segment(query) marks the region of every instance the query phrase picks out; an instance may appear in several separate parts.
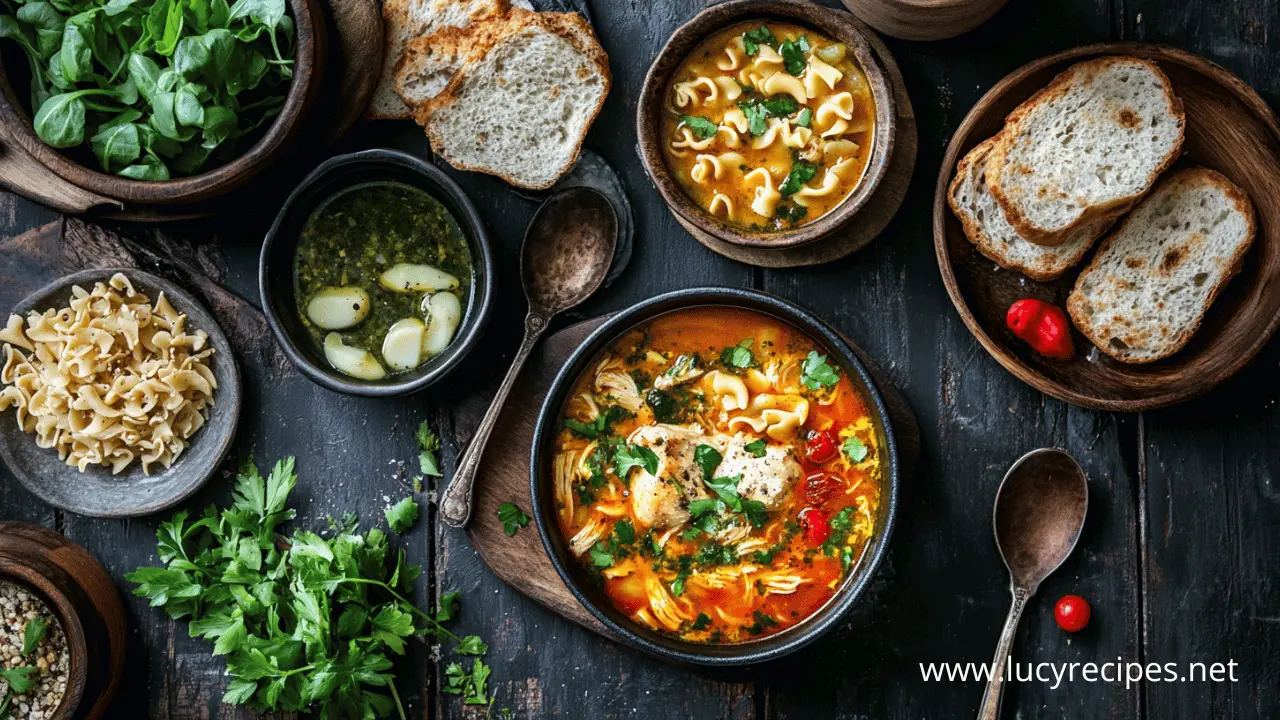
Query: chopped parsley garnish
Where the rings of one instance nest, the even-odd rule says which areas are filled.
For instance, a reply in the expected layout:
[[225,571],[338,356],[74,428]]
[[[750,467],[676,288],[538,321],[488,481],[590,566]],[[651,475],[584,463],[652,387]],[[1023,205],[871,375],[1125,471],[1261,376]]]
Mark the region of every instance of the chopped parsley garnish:
[[600,568],[611,567],[614,563],[614,557],[605,543],[602,541],[596,543],[590,550],[590,556],[595,566]]
[[723,459],[721,453],[715,448],[709,445],[701,444],[695,448],[694,458],[697,465],[702,471],[705,480],[710,481],[714,474],[715,470],[719,465]]
[[795,124],[800,127],[811,127],[812,121],[812,111],[808,108],[804,108],[800,112],[795,121]]
[[833,387],[839,380],[838,370],[827,362],[827,356],[811,350],[802,364],[802,385],[811,390],[816,390]]
[[708,542],[701,547],[694,557],[694,561],[697,565],[707,567],[734,565],[738,564],[739,558],[735,548],[718,544],[714,542]]
[[805,52],[808,48],[807,38],[801,37],[799,41],[789,40],[782,43],[779,49],[779,54],[783,57],[785,70],[793,76],[799,76],[804,72],[806,65]]
[[776,117],[781,117],[788,116],[797,111],[799,107],[797,101],[793,96],[784,94],[773,96],[761,103],[769,114]]
[[766,521],[765,505],[761,502],[741,497],[738,492],[738,485],[741,480],[741,474],[733,477],[725,477],[706,479],[706,484],[725,504],[729,508],[744,515],[751,524],[757,528],[763,527]]
[[672,365],[663,374],[664,377],[679,379],[680,377],[696,370],[698,363],[698,356],[695,354],[681,354]]
[[626,478],[632,468],[641,467],[650,474],[656,476],[658,472],[659,459],[653,451],[645,447],[636,445],[620,444],[613,458],[615,473],[621,478]]
[[628,417],[630,413],[619,405],[612,405],[602,412],[590,423],[585,423],[573,418],[566,418],[564,427],[586,439],[595,439],[608,434],[612,424]]
[[749,123],[749,133],[753,136],[758,136],[763,134],[767,128],[767,120],[769,113],[762,103],[757,102],[755,103],[740,103],[740,106],[743,110]]
[[748,56],[753,56],[757,54],[760,45],[777,46],[778,42],[771,31],[767,26],[763,25],[756,29],[748,31],[744,34],[744,48]]
[[527,527],[531,521],[531,517],[520,509],[516,504],[508,502],[501,505],[497,512],[497,516],[503,527],[506,536],[511,537],[515,535],[520,528]]
[[698,137],[704,139],[710,138],[715,136],[719,128],[718,124],[700,116],[682,115],[681,120]]
[[759,610],[755,610],[753,614],[754,623],[747,629],[751,634],[756,635],[763,633],[768,628],[777,626],[777,620]]
[[866,459],[869,453],[869,449],[860,439],[855,436],[850,436],[842,445],[842,450],[849,460],[855,463],[859,463]]
[[614,527],[614,532],[620,543],[628,545],[634,542],[635,538],[635,527],[629,519],[623,519],[616,523]]
[[803,185],[813,179],[817,172],[817,165],[803,160],[796,160],[793,164],[790,172],[779,188],[779,192],[785,197],[789,196],[799,191]]
[[693,631],[699,631],[708,628],[711,624],[711,617],[706,613],[700,612],[690,628]]
[[720,359],[723,364],[730,367],[741,369],[750,368],[755,362],[754,356],[750,348],[754,342],[752,338],[747,338],[735,345],[724,349],[721,354]]
[[420,448],[419,461],[421,474],[440,478],[441,474],[436,453],[440,448],[440,440],[431,429],[428,421],[424,420],[417,429],[415,436]]
[[763,439],[759,439],[745,445],[744,449],[755,457],[760,458],[766,455],[767,444]]
[[645,400],[652,410],[657,421],[663,423],[678,423],[683,422],[694,397],[688,392],[679,388],[674,388],[670,391],[655,388],[646,393]]
[[450,663],[445,669],[446,684],[440,689],[447,694],[462,695],[464,704],[471,705],[486,705],[492,701],[487,695],[487,682],[492,670],[477,657],[470,672],[466,670],[458,663]]
[[839,552],[843,568],[846,572],[852,561],[852,548],[848,547],[846,543],[853,529],[854,521],[854,515],[857,511],[852,507],[845,507],[830,520],[831,534],[821,546],[824,554],[828,556],[834,556]]

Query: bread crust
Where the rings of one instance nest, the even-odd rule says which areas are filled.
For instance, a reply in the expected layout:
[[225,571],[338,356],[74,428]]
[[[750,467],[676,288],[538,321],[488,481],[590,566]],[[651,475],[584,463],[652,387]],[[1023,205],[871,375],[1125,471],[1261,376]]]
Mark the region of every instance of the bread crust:
[[513,185],[530,189],[547,189],[576,163],[585,140],[585,132],[579,140],[566,165],[558,169],[553,180],[545,184],[529,185],[518,182],[515,178],[494,169],[455,161],[439,150],[444,145],[430,123],[433,114],[456,101],[456,94],[465,80],[469,67],[480,61],[505,38],[527,27],[535,25],[564,39],[592,65],[601,77],[604,91],[596,105],[589,114],[584,127],[589,129],[600,112],[612,86],[612,79],[607,56],[588,22],[577,13],[556,13],[527,11],[520,8],[513,8],[504,16],[485,19],[477,23],[471,43],[475,51],[467,51],[467,61],[437,96],[418,106],[414,114],[415,121],[424,128],[431,144],[452,165],[458,169],[495,175]]
[[1100,261],[1133,220],[1133,215],[1128,216],[1117,229],[1105,238],[1091,262],[1079,276],[1067,300],[1067,310],[1076,328],[1100,350],[1118,361],[1128,364],[1147,364],[1167,358],[1182,350],[1199,329],[1206,313],[1226,286],[1242,269],[1244,260],[1256,237],[1257,223],[1253,204],[1246,193],[1222,174],[1207,168],[1195,167],[1176,171],[1161,181],[1160,186],[1177,182],[1198,184],[1203,183],[1219,187],[1246,220],[1246,238],[1229,260],[1220,280],[1210,291],[1201,313],[1172,339],[1162,351],[1149,357],[1126,356],[1110,346],[1108,339],[1100,337],[1092,332],[1085,298],[1081,290],[1082,281],[1091,273],[1101,271]]
[[[1060,73],[1045,87],[1018,106],[1007,116],[1005,129],[987,159],[986,182],[989,190],[1006,215],[1007,220],[1024,239],[1037,244],[1052,246],[1060,245],[1068,240],[1072,231],[1091,221],[1101,221],[1108,214],[1114,219],[1127,212],[1149,191],[1157,179],[1179,156],[1185,136],[1185,112],[1182,101],[1173,92],[1171,82],[1155,62],[1130,56],[1108,56],[1075,64]],[[1017,134],[1018,124],[1041,104],[1066,94],[1081,72],[1095,75],[1112,66],[1122,63],[1137,63],[1147,66],[1162,82],[1171,113],[1177,120],[1179,127],[1178,140],[1163,159],[1152,171],[1142,192],[1089,207],[1072,223],[1061,230],[1053,231],[1038,227],[1022,214],[1000,185],[1000,178],[1010,148]]]

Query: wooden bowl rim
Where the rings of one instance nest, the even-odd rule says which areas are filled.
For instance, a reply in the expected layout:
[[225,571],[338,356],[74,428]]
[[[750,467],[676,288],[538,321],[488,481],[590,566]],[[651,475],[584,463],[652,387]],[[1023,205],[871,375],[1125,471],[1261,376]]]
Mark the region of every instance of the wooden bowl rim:
[[[110,267],[87,269],[58,278],[34,291],[14,306],[13,314],[24,316],[32,309],[47,309],[49,296],[65,294],[74,285],[89,286],[119,273],[125,274],[137,289],[149,291],[153,303],[162,291],[197,330],[203,330],[208,336],[209,346],[218,349],[214,362],[225,366],[226,382],[217,389],[209,420],[188,442],[185,451],[168,469],[159,468],[151,477],[170,475],[173,485],[183,485],[178,491],[137,507],[109,508],[65,504],[47,494],[44,484],[31,478],[23,465],[16,461],[11,444],[12,432],[0,435],[0,455],[9,471],[28,491],[51,505],[89,517],[108,517],[129,518],[154,514],[174,507],[198,492],[217,472],[230,450],[238,427],[243,393],[242,378],[233,347],[213,314],[189,291],[173,282],[136,268]],[[190,465],[196,460],[195,446],[216,442],[216,448],[207,466]],[[74,481],[81,477],[74,466],[59,464],[59,472],[65,472]],[[129,483],[125,476],[141,468],[133,465],[118,477],[121,485]],[[18,429],[20,441],[34,443],[35,438]],[[218,423],[225,423],[226,431],[220,436],[212,435]],[[88,472],[111,472],[99,466],[91,466]],[[40,451],[53,453],[52,460],[58,459],[52,448]],[[216,420],[213,411],[222,414]]]
[[[669,209],[679,217],[716,239],[741,246],[776,249],[796,247],[817,241],[851,221],[868,202],[888,172],[897,130],[897,115],[892,84],[870,44],[850,13],[797,0],[730,0],[702,10],[673,33],[650,65],[643,83],[636,111],[639,154],[647,172]],[[695,204],[673,178],[661,148],[663,143],[658,129],[671,75],[695,47],[710,35],[734,24],[770,16],[785,19],[809,26],[849,44],[859,65],[867,77],[876,106],[876,120],[871,153],[861,181],[840,204],[811,224],[779,232],[754,232],[721,220]]]
[[1116,41],[1079,46],[1033,60],[1008,74],[989,89],[974,105],[954,132],[941,164],[934,196],[933,227],[935,254],[947,293],[965,325],[987,352],[1018,379],[1054,398],[1083,407],[1104,411],[1143,412],[1181,403],[1206,393],[1236,373],[1256,357],[1280,325],[1280,313],[1274,314],[1249,346],[1234,354],[1231,361],[1207,383],[1137,399],[1122,399],[1082,394],[1046,376],[1024,362],[987,334],[969,308],[967,300],[959,288],[948,247],[947,215],[951,212],[947,200],[947,191],[960,157],[975,145],[970,136],[991,105],[1030,76],[1058,64],[1102,55],[1131,54],[1158,61],[1165,60],[1195,71],[1220,85],[1244,104],[1280,143],[1280,119],[1257,91],[1224,67],[1200,55],[1162,44],[1136,41]]
[[230,162],[207,172],[165,181],[149,181],[135,180],[105,173],[72,160],[53,147],[46,145],[35,132],[23,105],[16,97],[6,69],[0,64],[0,119],[17,143],[38,161],[61,178],[81,188],[113,199],[130,202],[171,204],[216,197],[241,187],[262,172],[284,149],[300,128],[303,116],[319,90],[318,53],[320,44],[317,34],[325,31],[311,0],[288,0],[295,24],[295,50],[294,75],[281,111],[269,128],[246,152]]
[[63,696],[49,720],[64,720],[73,716],[80,709],[88,681],[88,669],[86,663],[88,646],[83,625],[71,600],[38,568],[28,563],[19,561],[6,554],[0,554],[0,580],[8,581],[39,597],[57,616],[67,643],[67,652],[69,657],[67,681]]

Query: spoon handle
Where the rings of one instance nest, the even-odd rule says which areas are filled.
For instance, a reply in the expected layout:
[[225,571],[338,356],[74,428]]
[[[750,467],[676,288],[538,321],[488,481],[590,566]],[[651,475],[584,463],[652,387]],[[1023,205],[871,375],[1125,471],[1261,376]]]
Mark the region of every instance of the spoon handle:
[[1011,586],[1013,601],[999,640],[989,680],[978,715],[978,720],[997,720],[1000,713],[1006,668],[1019,622],[1032,592],[1024,588]]
[[502,383],[461,458],[457,469],[440,502],[440,512],[447,525],[458,528],[464,528],[472,515],[473,507],[473,487],[486,444],[502,408],[521,370],[537,341],[548,325],[548,317],[531,312],[526,317],[524,338]]

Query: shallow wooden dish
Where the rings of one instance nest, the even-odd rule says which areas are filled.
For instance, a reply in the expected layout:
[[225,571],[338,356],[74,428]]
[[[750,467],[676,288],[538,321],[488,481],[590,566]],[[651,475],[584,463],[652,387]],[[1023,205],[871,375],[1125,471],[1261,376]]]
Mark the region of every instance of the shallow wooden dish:
[[[131,203],[165,205],[198,203],[221,196],[246,184],[271,164],[289,145],[301,128],[307,111],[320,91],[327,50],[327,28],[317,0],[289,0],[290,12],[295,24],[296,40],[293,80],[280,113],[265,134],[241,156],[227,164],[197,175],[158,182],[132,180],[100,172],[96,168],[81,164],[41,141],[32,127],[32,109],[19,97],[4,65],[0,62],[0,121],[6,134],[27,154],[55,174],[78,188],[111,200]],[[29,73],[27,65],[21,64],[14,72]]]
[[[770,248],[798,247],[821,239],[849,224],[868,203],[888,171],[893,152],[896,129],[896,112],[892,84],[856,20],[846,13],[797,0],[732,0],[706,9],[676,30],[653,62],[645,78],[637,108],[638,149],[646,170],[669,208],[684,225],[691,226],[719,241],[747,247]],[[661,122],[672,76],[698,43],[719,30],[748,20],[776,18],[815,28],[822,33],[847,44],[859,66],[865,71],[876,106],[875,128],[870,157],[861,182],[842,203],[815,222],[781,232],[755,232],[720,219],[695,204],[673,178],[662,151]]]
[[[1018,378],[1049,395],[1074,404],[1107,411],[1143,411],[1178,403],[1205,393],[1245,366],[1264,346],[1280,322],[1280,208],[1280,121],[1258,94],[1225,69],[1201,57],[1177,49],[1145,43],[1108,43],[1072,49],[1028,64],[997,83],[966,116],[949,145],[938,180],[934,204],[935,248],[944,283],[965,324],[989,353]],[[998,132],[1007,113],[1075,62],[1118,53],[1155,60],[1169,77],[1185,108],[1187,123],[1183,154],[1174,167],[1203,166],[1220,171],[1248,193],[1257,211],[1258,233],[1241,270],[1210,308],[1200,329],[1184,349],[1168,359],[1145,365],[1131,365],[1115,361],[1097,349],[1078,331],[1072,331],[1077,353],[1070,361],[1051,361],[1039,355],[1008,331],[1003,323],[1008,306],[1021,297],[1034,297],[1063,306],[1078,274],[1090,257],[1058,280],[1041,284],[999,267],[973,249],[949,207],[945,196],[958,160],[975,145]]]
[[11,312],[25,317],[28,311],[65,307],[71,296],[71,287],[77,284],[87,289],[121,271],[154,302],[162,290],[176,310],[188,316],[187,329],[206,331],[210,345],[215,349],[211,367],[219,384],[205,425],[192,436],[190,444],[168,470],[155,465],[150,476],[145,475],[137,461],[119,475],[112,475],[110,469],[94,465],[82,473],[60,460],[55,449],[37,447],[34,435],[21,431],[13,416],[13,408],[0,413],[0,455],[9,471],[31,492],[51,505],[83,515],[98,517],[137,517],[170,508],[196,492],[215,473],[230,448],[238,421],[241,398],[240,374],[230,344],[211,314],[189,293],[169,281],[132,268],[89,269],[59,279],[22,300]]
[[866,23],[881,32],[896,38],[917,41],[934,41],[953,37],[969,32],[987,21],[1006,4],[1009,0],[842,0],[847,8]]
[[51,720],[95,720],[106,713],[121,677],[126,655],[126,621],[120,597],[108,574],[91,554],[55,531],[30,523],[0,521],[0,579],[8,580],[39,596],[56,615],[66,637],[70,657],[67,687],[62,701],[53,713]]

